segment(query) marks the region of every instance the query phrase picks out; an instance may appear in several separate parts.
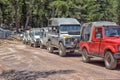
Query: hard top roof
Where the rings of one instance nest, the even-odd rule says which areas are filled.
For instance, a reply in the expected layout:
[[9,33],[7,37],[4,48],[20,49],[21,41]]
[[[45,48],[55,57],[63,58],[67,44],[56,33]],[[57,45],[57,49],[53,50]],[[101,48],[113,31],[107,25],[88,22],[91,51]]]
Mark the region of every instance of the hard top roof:
[[109,26],[107,25],[113,26],[118,25],[114,22],[106,21],[96,21],[98,22],[93,22],[93,25],[96,26]]
[[34,33],[35,32],[40,32],[40,28],[33,28],[29,31],[32,32]]
[[95,22],[91,22],[83,24],[83,26],[87,26],[86,25],[92,24],[93,28],[95,25],[96,27],[109,26],[116,26],[118,25],[114,22],[106,21],[97,21]]
[[73,24],[80,25],[80,24],[76,19],[72,18],[51,18],[50,20],[51,22],[52,20],[51,25],[54,26],[67,25],[72,25]]
[[31,28],[31,30],[40,30],[40,28]]
[[[82,28],[85,27],[87,28],[84,30],[84,34],[90,34],[89,42],[90,41],[92,40],[92,34],[94,27],[98,27],[109,26],[118,26],[115,22],[105,21],[98,21],[94,22],[91,22],[83,24]],[[83,31],[82,30],[84,29],[81,29],[80,33],[81,31],[81,35]]]

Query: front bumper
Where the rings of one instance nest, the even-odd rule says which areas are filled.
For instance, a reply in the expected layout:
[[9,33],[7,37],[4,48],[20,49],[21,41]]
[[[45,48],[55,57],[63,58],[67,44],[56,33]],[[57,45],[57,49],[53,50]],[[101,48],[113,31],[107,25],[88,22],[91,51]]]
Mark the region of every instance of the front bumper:
[[120,53],[114,53],[114,58],[116,59],[120,59]]
[[34,42],[38,47],[40,45],[40,41],[36,41]]
[[79,43],[77,43],[73,44],[69,45],[71,44],[65,44],[65,48],[68,49],[79,49],[79,45],[78,47]]
[[79,46],[80,38],[78,37],[74,37],[72,38],[66,38],[64,41],[64,46],[67,48],[73,48],[74,49],[79,48]]

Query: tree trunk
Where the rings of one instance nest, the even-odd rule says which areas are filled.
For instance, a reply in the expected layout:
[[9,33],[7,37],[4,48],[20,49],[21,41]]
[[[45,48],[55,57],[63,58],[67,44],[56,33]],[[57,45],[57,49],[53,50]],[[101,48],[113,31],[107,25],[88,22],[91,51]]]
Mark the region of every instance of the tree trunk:
[[14,17],[16,30],[18,32],[19,27],[18,26],[18,2],[16,0],[12,0],[13,7],[15,12]]
[[0,6],[2,14],[1,13],[2,17],[2,23],[4,23],[5,17],[4,7],[1,3]]
[[30,16],[27,16],[25,27],[25,31],[28,27],[28,25]]
[[19,27],[18,26],[18,15],[17,8],[15,8],[15,21],[16,31],[18,32]]
[[[28,13],[28,14],[25,25],[25,30],[28,26],[28,22],[29,23],[31,17],[32,7],[33,6],[31,6],[27,9],[29,10]],[[33,5],[32,0],[30,0],[30,5],[32,5]]]

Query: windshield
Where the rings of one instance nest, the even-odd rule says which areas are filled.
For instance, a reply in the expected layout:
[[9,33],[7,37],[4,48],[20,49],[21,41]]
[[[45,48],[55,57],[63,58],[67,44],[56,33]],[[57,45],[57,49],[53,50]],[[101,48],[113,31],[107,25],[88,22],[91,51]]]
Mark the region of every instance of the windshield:
[[105,35],[108,36],[120,36],[120,27],[105,27]]
[[42,33],[40,32],[35,32],[35,35],[40,35]]
[[80,25],[63,25],[61,26],[60,27],[60,31],[80,31]]

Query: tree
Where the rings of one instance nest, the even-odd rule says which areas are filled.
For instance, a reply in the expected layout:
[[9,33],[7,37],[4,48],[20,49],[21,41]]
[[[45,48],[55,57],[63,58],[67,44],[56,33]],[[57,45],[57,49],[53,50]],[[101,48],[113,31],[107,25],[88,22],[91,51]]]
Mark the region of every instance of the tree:
[[120,24],[120,9],[119,11],[120,5],[120,0],[0,0],[0,23],[4,23],[10,25],[8,24],[14,23],[17,30],[22,26],[23,30],[26,30],[28,26],[33,27],[42,27],[47,26],[48,20],[49,18],[54,17],[70,17],[78,19],[81,22],[92,21],[107,20],[116,22]]
[[19,20],[18,12],[19,4],[19,0],[9,0],[11,4],[12,9],[13,7],[14,16],[14,20],[17,33],[19,28],[19,25],[18,20],[19,22],[18,18]]
[[116,11],[117,23],[120,24],[120,0],[117,0],[117,4]]

